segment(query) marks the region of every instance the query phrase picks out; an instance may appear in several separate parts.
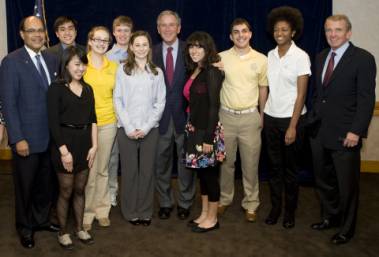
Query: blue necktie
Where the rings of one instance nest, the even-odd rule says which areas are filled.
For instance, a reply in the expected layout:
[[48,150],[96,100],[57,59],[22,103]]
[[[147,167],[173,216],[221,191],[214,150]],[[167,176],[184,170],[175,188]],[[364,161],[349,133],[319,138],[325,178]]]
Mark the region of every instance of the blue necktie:
[[45,70],[44,69],[40,59],[41,56],[40,55],[36,55],[37,64],[39,73],[41,77],[44,87],[47,89],[49,85]]

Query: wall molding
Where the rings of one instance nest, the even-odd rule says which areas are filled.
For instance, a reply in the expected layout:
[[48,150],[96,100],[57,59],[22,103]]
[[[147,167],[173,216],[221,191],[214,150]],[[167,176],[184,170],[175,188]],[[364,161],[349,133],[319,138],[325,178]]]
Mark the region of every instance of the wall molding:
[[376,102],[374,110],[374,116],[379,116],[379,102]]
[[375,173],[379,173],[379,161],[372,161],[362,160],[361,163],[361,172]]
[[12,152],[10,148],[9,147],[7,148],[1,148],[0,151],[0,160],[12,160]]

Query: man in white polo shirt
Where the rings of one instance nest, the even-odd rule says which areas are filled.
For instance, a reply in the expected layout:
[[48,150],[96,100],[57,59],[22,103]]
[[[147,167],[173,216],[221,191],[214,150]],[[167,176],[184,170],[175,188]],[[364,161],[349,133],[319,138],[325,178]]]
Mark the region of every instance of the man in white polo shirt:
[[247,20],[241,18],[237,18],[232,22],[230,38],[234,44],[232,48],[226,51],[220,53],[224,67],[225,75],[225,79],[222,87],[220,99],[221,100],[220,119],[224,127],[225,137],[225,144],[227,157],[221,167],[221,175],[220,179],[221,193],[219,210],[219,214],[223,213],[228,205],[232,203],[234,192],[234,175],[235,169],[234,165],[236,158],[237,147],[239,148],[243,178],[244,196],[242,202],[242,206],[245,210],[245,217],[248,222],[256,222],[256,211],[259,205],[259,193],[258,166],[261,147],[262,112],[258,112],[257,106],[263,111],[268,92],[267,71],[267,57],[256,51],[250,47],[250,40],[252,36],[251,28]]

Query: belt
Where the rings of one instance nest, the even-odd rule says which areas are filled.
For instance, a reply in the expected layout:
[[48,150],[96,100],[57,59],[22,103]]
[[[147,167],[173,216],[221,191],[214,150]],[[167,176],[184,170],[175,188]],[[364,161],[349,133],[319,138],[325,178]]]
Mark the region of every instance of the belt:
[[90,127],[91,124],[80,125],[68,124],[60,124],[61,127],[65,127],[73,129],[85,130]]
[[222,106],[221,105],[221,109],[226,111],[237,115],[251,113],[255,111],[256,111],[257,108],[255,107],[250,108],[242,110],[235,110]]

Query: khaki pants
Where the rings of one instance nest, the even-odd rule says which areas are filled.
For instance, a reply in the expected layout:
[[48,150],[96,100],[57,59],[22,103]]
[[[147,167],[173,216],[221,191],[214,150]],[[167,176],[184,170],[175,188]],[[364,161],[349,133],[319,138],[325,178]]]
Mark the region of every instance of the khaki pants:
[[244,197],[242,201],[242,207],[250,212],[256,211],[259,205],[259,191],[258,168],[261,146],[261,120],[258,111],[244,114],[234,114],[222,109],[220,111],[220,120],[224,127],[226,158],[221,166],[220,184],[221,188],[220,205],[226,206],[231,204],[234,196],[234,178],[235,168],[234,164],[236,159],[237,146],[239,148],[243,179]]
[[93,166],[90,170],[88,180],[85,191],[85,207],[83,223],[86,224],[92,224],[93,219],[108,218],[111,206],[108,183],[108,167],[112,146],[115,139],[116,131],[116,124],[108,124],[110,125],[98,126],[98,147]]

